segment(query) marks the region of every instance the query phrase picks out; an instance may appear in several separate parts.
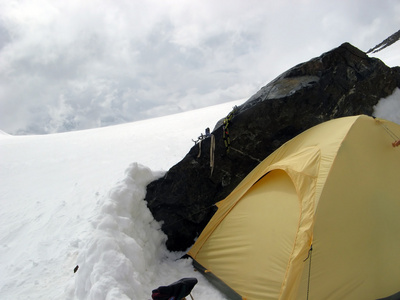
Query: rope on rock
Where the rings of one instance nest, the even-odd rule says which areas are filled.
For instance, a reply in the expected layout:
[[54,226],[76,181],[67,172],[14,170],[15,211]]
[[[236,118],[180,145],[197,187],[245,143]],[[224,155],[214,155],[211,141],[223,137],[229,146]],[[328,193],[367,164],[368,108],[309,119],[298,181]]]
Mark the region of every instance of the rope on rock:
[[210,177],[212,176],[214,168],[214,160],[215,144],[215,137],[212,133],[211,135],[210,150],[210,164],[211,172]]
[[254,157],[239,150],[233,147],[231,147],[229,148],[243,155],[244,156],[245,156],[260,163],[262,162],[262,161]]
[[202,140],[199,140],[198,144],[199,146],[199,154],[198,152],[197,158],[200,158],[201,154],[201,146],[202,142],[201,144]]
[[226,118],[224,119],[222,128],[223,130],[223,138],[226,149],[227,154],[228,153],[230,149],[230,145],[229,126],[233,118],[237,113],[238,111],[238,107],[236,106],[234,106],[232,111],[228,114]]

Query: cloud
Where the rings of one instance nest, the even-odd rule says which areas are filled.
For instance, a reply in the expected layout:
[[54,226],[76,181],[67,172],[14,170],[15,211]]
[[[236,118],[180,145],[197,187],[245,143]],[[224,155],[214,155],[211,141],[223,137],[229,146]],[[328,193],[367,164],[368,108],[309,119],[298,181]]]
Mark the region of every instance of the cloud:
[[141,0],[111,2],[104,0],[79,1],[45,0],[0,0],[0,112],[0,129],[13,134],[49,133],[90,128],[133,121],[249,97],[261,87],[287,69],[340,45],[347,41],[365,51],[399,29],[400,19],[400,2],[393,0],[383,2],[374,0],[335,1],[302,0],[298,1],[224,0],[217,1],[205,0]]

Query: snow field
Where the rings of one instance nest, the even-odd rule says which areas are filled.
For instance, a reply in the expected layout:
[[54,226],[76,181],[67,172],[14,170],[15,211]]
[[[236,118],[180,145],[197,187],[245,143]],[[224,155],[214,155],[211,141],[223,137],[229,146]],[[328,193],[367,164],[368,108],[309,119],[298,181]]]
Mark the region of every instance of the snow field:
[[[193,143],[190,139],[196,139],[206,127],[212,128],[217,121],[229,113],[234,105],[240,105],[243,100],[233,102],[186,113],[121,125],[82,131],[39,136],[12,136],[1,132],[0,137],[0,267],[0,299],[151,299],[151,290],[161,285],[169,284],[183,277],[196,277],[200,280],[193,292],[196,299],[225,299],[202,276],[194,272],[189,260],[176,260],[183,253],[171,253],[166,250],[164,244],[166,238],[148,210],[144,200],[146,185],[183,158]],[[79,265],[78,272],[73,273],[75,265]]]
[[[191,139],[195,139],[209,126],[212,130],[215,123],[230,112],[233,106],[243,104],[242,100],[171,116],[103,128],[42,136],[12,136],[0,131],[0,266],[0,299],[98,299],[151,299],[151,290],[161,285],[166,285],[184,277],[196,277],[199,281],[193,291],[194,299],[226,299],[199,274],[194,271],[190,259],[178,260],[183,253],[171,253],[165,249],[166,236],[161,232],[159,223],[155,222],[144,201],[147,184],[158,177],[183,158],[193,144]],[[392,96],[380,101],[375,110],[375,116],[400,123],[400,90],[396,89]],[[79,265],[78,271],[73,273],[75,265]]]

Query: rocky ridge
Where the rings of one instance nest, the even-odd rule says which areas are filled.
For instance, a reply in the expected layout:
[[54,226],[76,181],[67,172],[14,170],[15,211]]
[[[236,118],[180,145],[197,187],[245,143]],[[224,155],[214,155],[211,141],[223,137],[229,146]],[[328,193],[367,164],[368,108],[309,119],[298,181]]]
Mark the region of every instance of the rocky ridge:
[[[174,251],[187,250],[206,225],[216,209],[214,204],[227,196],[254,167],[285,142],[311,127],[334,118],[362,114],[371,115],[374,107],[380,99],[391,95],[396,87],[400,88],[400,67],[390,68],[377,58],[371,58],[365,53],[348,43],[344,43],[338,47],[306,62],[299,64],[285,72],[269,83],[243,104],[234,110],[228,127],[230,140],[229,150],[225,145],[223,134],[223,119],[219,121],[212,132],[215,138],[215,150],[211,152],[212,140],[208,137],[201,142],[201,153],[199,157],[199,145],[193,146],[182,160],[168,171],[165,176],[149,184],[145,200],[155,219],[163,222],[162,229],[168,236],[167,247]],[[213,163],[213,168],[210,168],[210,152]]]

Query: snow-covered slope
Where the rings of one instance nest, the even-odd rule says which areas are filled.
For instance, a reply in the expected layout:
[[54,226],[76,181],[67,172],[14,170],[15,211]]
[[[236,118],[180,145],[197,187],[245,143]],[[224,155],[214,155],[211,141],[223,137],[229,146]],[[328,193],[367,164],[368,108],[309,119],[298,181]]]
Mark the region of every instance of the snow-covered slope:
[[[183,158],[197,137],[208,127],[212,129],[216,122],[230,112],[233,106],[241,104],[244,100],[232,102],[195,111],[127,124],[84,131],[38,136],[10,136],[0,131],[0,299],[151,299],[151,290],[160,285],[168,284],[183,277],[196,277],[200,280],[193,293],[196,300],[225,299],[204,278],[194,271],[189,260],[175,260],[183,253],[169,253],[164,246],[165,237],[147,209],[144,199],[146,185]],[[377,116],[400,123],[400,89],[392,96],[380,102],[376,110]],[[74,269],[78,264],[80,269],[74,274]]]
[[[241,100],[186,113],[121,125],[90,130],[42,136],[12,136],[0,133],[0,299],[143,299],[149,299],[153,288],[187,276],[196,276],[200,281],[194,292],[198,295],[195,299],[224,299],[194,272],[188,261],[174,261],[177,254],[168,253],[163,246],[164,237],[148,210],[143,200],[147,184],[184,157],[196,138],[208,127],[212,129],[216,122],[230,112],[233,106],[245,102]],[[79,270],[74,274],[73,269],[79,264]]]

